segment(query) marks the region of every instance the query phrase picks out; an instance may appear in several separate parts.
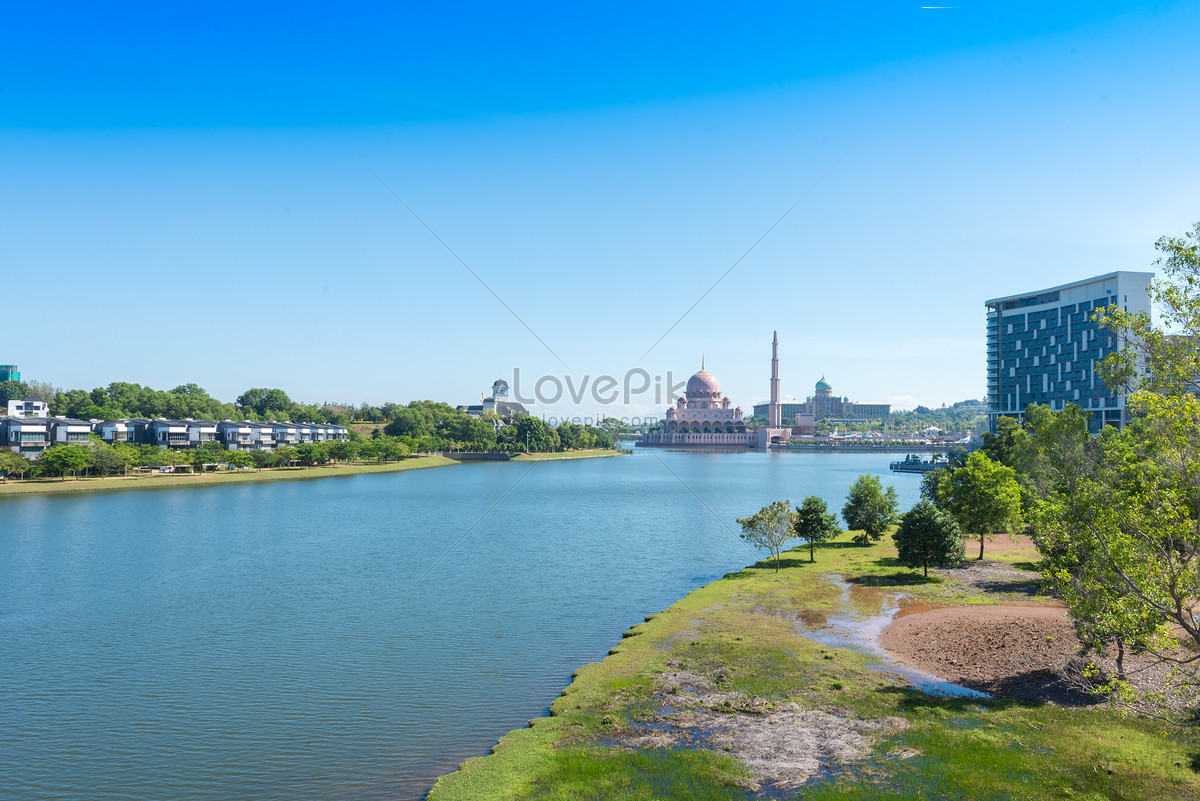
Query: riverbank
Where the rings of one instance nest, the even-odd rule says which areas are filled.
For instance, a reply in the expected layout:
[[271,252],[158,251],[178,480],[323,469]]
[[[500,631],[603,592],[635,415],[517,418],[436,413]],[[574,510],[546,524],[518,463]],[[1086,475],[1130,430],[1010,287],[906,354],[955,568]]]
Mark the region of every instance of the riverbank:
[[[1060,692],[1051,667],[1072,649],[1063,643],[1032,654],[1026,637],[1006,644],[1006,632],[1022,631],[1025,616],[1055,627],[1050,637],[1062,639],[1061,616],[1038,591],[1033,571],[1037,554],[1028,543],[994,542],[985,561],[924,577],[899,565],[890,542],[858,547],[846,535],[818,549],[816,564],[808,563],[807,548],[784,552],[782,571],[762,562],[697,589],[676,604],[630,629],[602,662],[584,666],[551,707],[551,715],[502,737],[490,756],[471,759],[436,783],[428,799],[745,799],[748,791],[811,799],[942,797],[991,798],[1200,798],[1200,777],[1192,766],[1200,739],[1143,719],[1125,719],[1086,696]],[[994,697],[942,685],[943,694],[927,694],[937,681],[893,660],[879,645],[880,630],[898,652],[919,644],[898,623],[940,620],[950,614],[972,635],[962,658],[923,664],[942,671],[955,660],[988,667],[977,677]],[[929,622],[912,628],[922,638],[932,629]],[[956,629],[942,627],[943,646]],[[1021,691],[1006,694],[1006,680]]]
[[617,449],[595,449],[590,450],[566,451],[562,452],[518,454],[512,457],[511,461],[527,461],[565,460],[599,458],[610,457],[621,455],[624,451]]
[[307,480],[341,476],[396,472],[454,465],[456,461],[440,456],[418,456],[395,462],[372,464],[331,465],[307,468],[297,467],[211,472],[191,474],[136,474],[127,476],[97,477],[61,480],[57,478],[22,481],[10,481],[0,485],[0,497],[42,494],[176,488],[251,483],[284,480]]

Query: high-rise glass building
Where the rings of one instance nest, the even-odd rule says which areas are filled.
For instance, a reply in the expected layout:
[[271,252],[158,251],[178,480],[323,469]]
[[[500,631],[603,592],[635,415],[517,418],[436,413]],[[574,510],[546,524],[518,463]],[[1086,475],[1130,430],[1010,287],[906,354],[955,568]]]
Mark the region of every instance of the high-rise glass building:
[[1154,273],[1119,271],[1059,286],[987,300],[987,386],[989,423],[993,428],[999,416],[1011,416],[1020,419],[1029,403],[1038,403],[1059,411],[1072,402],[1089,413],[1091,430],[1098,431],[1107,425],[1122,426],[1126,420],[1124,395],[1109,389],[1095,371],[1100,362],[1118,348],[1117,337],[1091,320],[1094,310],[1114,303],[1131,312],[1151,312],[1148,287]]
[[7,381],[20,381],[21,379],[19,370],[17,365],[0,365],[0,382]]

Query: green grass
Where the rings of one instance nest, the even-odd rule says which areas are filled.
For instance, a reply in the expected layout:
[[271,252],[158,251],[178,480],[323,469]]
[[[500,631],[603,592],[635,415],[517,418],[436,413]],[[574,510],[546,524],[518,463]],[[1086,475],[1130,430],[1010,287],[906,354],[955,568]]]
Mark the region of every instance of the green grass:
[[725,780],[728,775],[741,772],[740,766],[730,757],[698,749],[650,749],[631,751],[585,746],[569,746],[553,750],[551,761],[532,788],[528,798],[538,801],[557,801],[561,799],[593,799],[600,801],[739,801],[750,797],[745,789],[729,786]]
[[[832,778],[802,789],[804,799],[901,798],[1040,799],[1045,798],[1200,798],[1200,776],[1191,764],[1200,761],[1200,740],[1147,720],[1123,717],[1099,707],[1071,708],[1002,699],[985,701],[928,697],[903,685],[892,673],[870,669],[876,658],[858,651],[826,647],[804,636],[804,621],[815,626],[826,614],[879,614],[879,591],[901,592],[935,604],[994,603],[999,599],[899,566],[889,539],[868,548],[851,544],[846,534],[817,551],[817,563],[809,564],[807,547],[784,553],[779,574],[766,560],[700,588],[665,611],[632,628],[603,661],[580,668],[547,717],[502,737],[490,756],[471,759],[436,783],[429,800],[486,799],[568,799],[747,798],[745,768],[733,757],[695,748],[635,749],[619,745],[620,735],[653,715],[663,702],[654,682],[663,671],[683,669],[708,674],[722,667],[722,690],[871,718],[894,715],[908,722],[905,731],[876,742],[870,758],[840,767]],[[1033,549],[1015,549],[1005,558],[1023,567],[1038,560]],[[827,579],[829,575],[841,576],[848,588]]]
[[340,465],[306,468],[277,468],[261,470],[226,471],[190,474],[139,474],[101,478],[68,478],[64,481],[58,478],[7,482],[0,485],[0,496],[78,492],[175,488],[250,483],[283,480],[302,480],[377,473],[387,473],[459,464],[453,460],[438,456],[422,456],[389,463]]

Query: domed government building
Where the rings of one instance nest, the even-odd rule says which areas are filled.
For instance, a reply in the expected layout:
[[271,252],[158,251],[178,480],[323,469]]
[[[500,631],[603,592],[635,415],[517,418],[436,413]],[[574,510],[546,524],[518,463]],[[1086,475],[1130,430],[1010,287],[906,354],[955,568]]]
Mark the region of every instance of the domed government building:
[[[811,396],[803,403],[796,402],[780,404],[782,417],[795,417],[799,415],[813,415],[815,420],[826,420],[836,423],[846,423],[872,421],[886,421],[890,416],[890,403],[862,403],[852,402],[846,397],[836,397],[830,384],[823,377],[815,384],[815,394]],[[769,404],[756,404],[753,408],[753,417],[768,417]]]

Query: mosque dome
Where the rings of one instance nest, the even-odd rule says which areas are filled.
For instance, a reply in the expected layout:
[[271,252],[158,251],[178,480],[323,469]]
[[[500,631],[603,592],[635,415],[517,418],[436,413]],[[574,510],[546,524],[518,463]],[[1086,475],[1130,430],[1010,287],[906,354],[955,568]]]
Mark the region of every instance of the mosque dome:
[[832,387],[825,379],[823,375],[822,378],[816,383],[815,388],[817,392],[832,392]]
[[705,369],[703,369],[689,378],[686,389],[688,396],[699,394],[703,394],[707,397],[720,397],[720,387],[718,379]]

